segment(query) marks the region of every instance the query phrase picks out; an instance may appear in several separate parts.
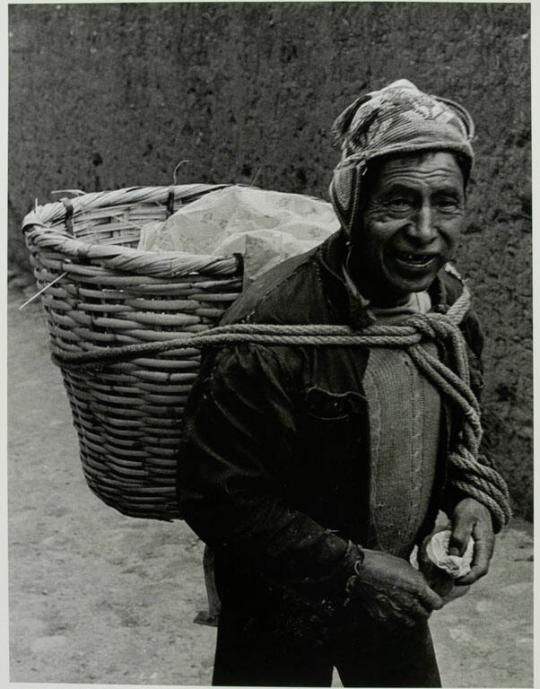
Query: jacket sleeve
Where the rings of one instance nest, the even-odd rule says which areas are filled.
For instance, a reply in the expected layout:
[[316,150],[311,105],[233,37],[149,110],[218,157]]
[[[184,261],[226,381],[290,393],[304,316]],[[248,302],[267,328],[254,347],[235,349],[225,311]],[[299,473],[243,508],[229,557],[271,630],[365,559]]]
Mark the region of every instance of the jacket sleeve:
[[243,345],[205,356],[198,381],[192,390],[184,418],[184,438],[179,459],[177,490],[180,512],[192,529],[211,547],[225,549],[230,553],[254,563],[258,572],[271,583],[289,591],[307,602],[340,606],[345,596],[346,581],[354,572],[354,563],[361,558],[361,551],[289,504],[287,497],[287,465],[294,461],[293,450],[296,431],[293,394],[289,391],[292,373],[270,348]]

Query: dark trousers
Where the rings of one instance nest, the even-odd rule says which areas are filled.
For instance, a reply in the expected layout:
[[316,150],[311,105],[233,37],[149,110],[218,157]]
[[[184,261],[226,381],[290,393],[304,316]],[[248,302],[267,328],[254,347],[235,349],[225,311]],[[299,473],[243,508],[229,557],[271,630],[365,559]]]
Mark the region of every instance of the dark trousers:
[[297,639],[291,640],[284,635],[269,632],[264,620],[250,619],[247,625],[245,617],[224,606],[220,615],[212,685],[225,686],[330,686],[335,666],[345,687],[440,687],[441,683],[428,625],[424,623],[392,633],[367,624],[364,630],[353,635],[342,635],[331,643],[320,645],[300,644]]

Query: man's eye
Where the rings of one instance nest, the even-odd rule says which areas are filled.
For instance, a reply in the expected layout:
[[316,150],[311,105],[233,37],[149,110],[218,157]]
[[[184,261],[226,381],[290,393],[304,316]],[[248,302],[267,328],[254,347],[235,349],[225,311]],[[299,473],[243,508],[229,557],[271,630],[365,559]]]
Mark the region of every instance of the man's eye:
[[406,209],[410,207],[410,201],[403,197],[396,197],[388,200],[388,204],[390,208],[397,210],[402,210]]
[[441,210],[450,211],[459,208],[459,203],[457,199],[450,197],[445,197],[441,198],[437,201],[437,205]]

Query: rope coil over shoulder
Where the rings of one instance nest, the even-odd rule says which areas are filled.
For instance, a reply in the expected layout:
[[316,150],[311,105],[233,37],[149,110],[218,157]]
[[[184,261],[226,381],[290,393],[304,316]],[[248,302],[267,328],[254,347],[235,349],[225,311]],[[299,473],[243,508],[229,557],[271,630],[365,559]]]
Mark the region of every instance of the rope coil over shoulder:
[[[465,286],[463,293],[445,314],[432,313],[415,315],[398,325],[372,325],[357,333],[347,326],[312,325],[236,324],[215,327],[201,334],[187,335],[169,340],[74,353],[57,350],[52,353],[53,361],[62,368],[88,368],[99,369],[116,362],[130,360],[142,355],[156,354],[177,349],[218,347],[246,343],[271,345],[399,347],[405,349],[418,369],[460,410],[463,420],[457,447],[449,454],[449,461],[455,472],[450,484],[484,504],[492,514],[495,530],[500,531],[511,518],[510,498],[505,481],[497,471],[480,459],[479,449],[483,433],[479,403],[470,387],[468,363],[465,340],[458,326],[470,307],[470,294]],[[444,364],[421,345],[426,341],[440,341],[445,343],[450,354],[451,367]]]

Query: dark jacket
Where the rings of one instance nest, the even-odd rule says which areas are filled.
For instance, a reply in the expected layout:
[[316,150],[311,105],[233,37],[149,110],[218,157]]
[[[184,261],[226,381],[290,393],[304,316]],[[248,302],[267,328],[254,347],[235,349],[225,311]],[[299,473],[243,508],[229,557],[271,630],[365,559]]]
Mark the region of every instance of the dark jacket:
[[[316,609],[327,607],[330,613],[344,602],[346,583],[359,556],[355,545],[378,547],[370,522],[368,493],[369,477],[368,417],[362,380],[370,351],[366,348],[337,346],[313,347],[267,346],[244,344],[205,353],[199,378],[191,394],[185,414],[184,438],[178,468],[178,497],[181,514],[198,535],[215,550],[217,583],[222,597],[255,610],[265,606],[276,614],[281,601],[290,597]],[[289,324],[338,324],[360,329],[370,320],[366,308],[351,297],[339,275],[346,249],[344,237],[339,232],[315,250],[289,260],[267,273],[237,300],[224,317],[222,324],[238,322]],[[447,452],[454,441],[456,411],[445,403],[436,484],[428,517],[418,537],[430,529],[439,507],[451,508],[460,496],[448,490]],[[455,276],[442,269],[430,289],[433,309],[444,313],[462,291],[462,282]],[[461,325],[469,347],[472,387],[478,395],[481,384],[480,359],[482,340],[476,319],[471,311]],[[444,362],[446,352],[440,348],[439,355]]]

